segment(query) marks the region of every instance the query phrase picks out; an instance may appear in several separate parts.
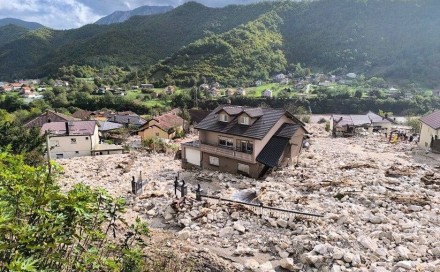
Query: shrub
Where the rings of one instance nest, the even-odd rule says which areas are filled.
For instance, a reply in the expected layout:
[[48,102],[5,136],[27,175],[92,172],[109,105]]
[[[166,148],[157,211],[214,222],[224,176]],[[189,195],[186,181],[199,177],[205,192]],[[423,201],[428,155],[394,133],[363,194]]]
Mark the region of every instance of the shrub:
[[302,121],[305,123],[310,123],[310,116],[308,115],[306,115],[302,117]]

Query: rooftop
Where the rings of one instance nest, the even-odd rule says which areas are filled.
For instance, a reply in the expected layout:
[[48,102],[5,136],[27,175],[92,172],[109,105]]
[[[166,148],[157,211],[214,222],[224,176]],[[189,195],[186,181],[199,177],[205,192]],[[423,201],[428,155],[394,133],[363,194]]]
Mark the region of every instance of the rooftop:
[[[50,135],[63,136],[80,136],[93,135],[95,130],[95,126],[97,125],[96,121],[72,121],[68,122],[53,122],[44,124],[41,129],[42,134],[46,132],[46,131],[50,131]],[[68,126],[68,132],[66,131]]]
[[434,130],[440,129],[440,110],[439,110],[424,116],[419,120],[422,122],[434,129],[436,129]]

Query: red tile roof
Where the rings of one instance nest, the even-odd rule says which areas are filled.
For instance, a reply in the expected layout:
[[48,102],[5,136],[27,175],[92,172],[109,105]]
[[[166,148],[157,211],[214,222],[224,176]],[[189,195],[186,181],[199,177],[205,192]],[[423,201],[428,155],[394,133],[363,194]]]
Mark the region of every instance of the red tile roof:
[[439,129],[440,129],[440,110],[438,110],[421,118],[420,121],[424,123],[432,128],[436,130]]
[[[152,125],[154,125],[167,132],[171,129],[174,128],[181,126],[184,124],[184,119],[172,112],[170,113],[164,114],[160,116],[154,117],[154,118],[150,120],[140,128],[140,130],[144,130]],[[158,123],[152,124],[150,124],[152,120],[154,120]]]

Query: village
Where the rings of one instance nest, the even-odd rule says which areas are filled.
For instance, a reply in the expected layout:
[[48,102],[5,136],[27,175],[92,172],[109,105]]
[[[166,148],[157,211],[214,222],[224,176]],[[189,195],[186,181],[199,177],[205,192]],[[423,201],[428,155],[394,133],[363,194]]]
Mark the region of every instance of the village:
[[[211,111],[190,110],[191,120],[181,118],[177,109],[146,120],[131,112],[79,111],[70,116],[48,111],[25,125],[41,128],[41,133],[47,135],[50,148],[49,156],[62,166],[60,185],[64,191],[79,183],[105,189],[112,195],[125,198],[128,205],[127,220],[132,221],[137,217],[147,221],[154,233],[158,233],[159,240],[152,235],[152,243],[187,257],[192,254],[208,254],[222,271],[438,271],[440,253],[439,234],[440,190],[438,134],[440,127],[440,110],[422,117],[420,134],[414,133],[410,127],[397,123],[393,118],[369,112],[364,115],[342,115],[312,116],[310,123],[305,123],[287,111],[278,109],[222,105]],[[160,150],[146,148],[142,143],[152,138],[159,138],[176,148]],[[329,125],[318,121],[325,118]],[[125,130],[130,127],[131,135]]]

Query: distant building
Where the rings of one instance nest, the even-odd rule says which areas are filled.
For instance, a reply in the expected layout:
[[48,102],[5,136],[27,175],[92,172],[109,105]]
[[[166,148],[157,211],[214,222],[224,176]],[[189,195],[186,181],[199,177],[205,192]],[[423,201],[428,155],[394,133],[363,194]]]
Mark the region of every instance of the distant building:
[[25,127],[29,128],[38,127],[42,127],[45,123],[58,122],[62,122],[79,120],[71,116],[67,115],[50,110],[47,110],[46,112],[35,118],[24,124]]
[[50,154],[53,159],[59,159],[86,156],[97,155],[122,154],[123,150],[122,146],[106,144],[100,144],[97,121],[71,121],[69,122],[53,122],[44,124],[41,129],[41,134],[48,133],[50,138],[49,142],[50,148]]
[[182,117],[178,116],[176,112],[171,112],[153,118],[149,120],[139,128],[138,133],[142,140],[156,137],[164,139],[173,139],[178,131],[183,131],[186,123]]
[[262,97],[265,97],[270,98],[274,95],[273,94],[272,90],[267,89],[262,92]]
[[154,85],[152,84],[141,84],[141,89],[153,89],[154,87]]
[[423,148],[431,148],[433,151],[440,152],[440,109],[430,114],[424,116],[420,119],[421,123],[421,128],[420,135],[419,146]]

